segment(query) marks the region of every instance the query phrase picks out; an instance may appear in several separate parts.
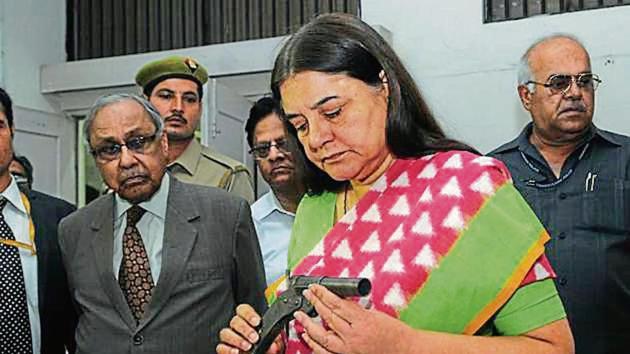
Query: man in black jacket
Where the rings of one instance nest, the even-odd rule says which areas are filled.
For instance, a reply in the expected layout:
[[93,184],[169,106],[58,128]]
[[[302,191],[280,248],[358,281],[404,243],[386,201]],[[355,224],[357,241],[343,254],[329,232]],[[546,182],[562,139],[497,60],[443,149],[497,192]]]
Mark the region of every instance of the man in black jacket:
[[75,210],[73,206],[62,200],[34,191],[25,193],[20,191],[15,180],[9,172],[9,166],[13,158],[13,148],[12,144],[14,131],[12,103],[8,94],[0,87],[0,272],[3,276],[0,285],[0,353],[21,353],[63,354],[67,351],[74,352],[74,330],[76,322],[76,316],[70,299],[65,272],[61,260],[57,238],[57,227],[60,220]]

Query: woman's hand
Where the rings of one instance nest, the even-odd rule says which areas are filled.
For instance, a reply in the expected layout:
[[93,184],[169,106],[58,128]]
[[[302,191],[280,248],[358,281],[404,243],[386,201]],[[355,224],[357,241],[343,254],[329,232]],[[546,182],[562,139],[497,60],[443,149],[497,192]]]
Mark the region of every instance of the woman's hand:
[[[236,309],[236,314],[229,323],[230,327],[222,329],[219,334],[221,342],[216,348],[217,354],[237,354],[249,351],[252,347],[260,338],[255,328],[261,324],[261,316],[248,304],[241,304]],[[279,354],[283,353],[283,343],[280,335],[274,341],[266,353],[269,354]]]
[[574,354],[573,340],[567,319],[559,320],[518,336],[492,337],[474,336],[415,330],[398,320],[375,310],[366,310],[354,302],[340,298],[320,285],[312,285],[303,294],[312,303],[320,316],[331,329],[326,329],[302,312],[296,312],[295,317],[305,328],[304,339],[316,354],[326,354],[330,353],[345,354],[416,353],[440,353],[527,354],[531,353],[560,354]]
[[340,298],[321,285],[312,285],[304,293],[305,297],[313,304],[319,315],[327,324],[330,329],[329,331],[302,312],[297,312],[294,317],[304,326],[306,333],[302,336],[306,342],[313,350],[315,354],[326,353],[338,353],[349,354],[353,353],[370,354],[395,353],[399,352],[396,348],[403,344],[405,336],[413,333],[412,329],[400,321],[385,314],[374,310],[367,310],[354,302]]

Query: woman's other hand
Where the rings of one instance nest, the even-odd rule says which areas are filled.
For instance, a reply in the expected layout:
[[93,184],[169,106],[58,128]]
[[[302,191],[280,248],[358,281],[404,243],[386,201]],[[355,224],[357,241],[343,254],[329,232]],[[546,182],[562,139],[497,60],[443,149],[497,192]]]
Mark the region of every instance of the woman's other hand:
[[320,285],[312,285],[303,293],[314,306],[320,316],[327,324],[330,329],[325,328],[302,312],[297,312],[294,317],[305,327],[304,340],[313,350],[314,354],[342,353],[347,354],[416,353],[474,353],[527,354],[531,353],[560,354],[574,354],[573,338],[566,319],[556,321],[519,336],[490,337],[463,335],[415,330],[398,320],[375,310],[367,310],[354,302],[340,298]]
[[[241,304],[236,309],[236,314],[229,323],[230,328],[225,328],[220,331],[219,335],[221,343],[216,348],[218,354],[237,354],[249,351],[252,347],[252,345],[258,342],[260,338],[256,329],[261,324],[261,317],[249,304]],[[266,353],[269,354],[281,354],[283,351],[283,343],[280,335],[274,341]]]
[[342,299],[321,285],[312,285],[304,293],[305,297],[312,303],[322,320],[326,322],[329,328],[329,331],[302,312],[297,312],[294,317],[304,326],[306,333],[302,336],[306,342],[313,350],[315,354],[332,353],[339,353],[350,354],[354,353],[369,354],[396,353],[398,345],[404,345],[403,340],[407,334],[411,334],[413,330],[402,322],[383,313],[373,310],[366,310],[353,301]]

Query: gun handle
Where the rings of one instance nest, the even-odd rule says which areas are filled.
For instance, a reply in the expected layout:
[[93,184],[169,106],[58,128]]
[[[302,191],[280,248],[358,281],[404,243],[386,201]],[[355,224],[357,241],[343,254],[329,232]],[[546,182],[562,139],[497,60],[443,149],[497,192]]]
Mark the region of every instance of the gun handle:
[[306,300],[299,294],[295,294],[294,289],[289,289],[280,295],[276,301],[264,314],[259,332],[258,332],[260,340],[255,344],[250,351],[251,354],[264,354],[269,348],[275,339],[286,325],[293,318],[293,314],[300,309]]

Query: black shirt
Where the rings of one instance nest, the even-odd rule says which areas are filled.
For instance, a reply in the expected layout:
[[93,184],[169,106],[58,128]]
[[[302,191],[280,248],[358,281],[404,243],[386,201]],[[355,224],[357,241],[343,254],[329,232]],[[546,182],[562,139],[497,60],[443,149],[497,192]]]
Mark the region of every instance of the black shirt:
[[546,247],[546,253],[557,274],[556,284],[565,307],[575,340],[577,354],[630,353],[630,138],[599,129],[592,125],[586,139],[570,156],[563,165],[559,178],[555,177],[551,169],[537,149],[528,141],[532,128],[531,122],[516,139],[492,151],[489,155],[503,161],[511,172],[515,185],[536,213],[551,235],[551,240]]

